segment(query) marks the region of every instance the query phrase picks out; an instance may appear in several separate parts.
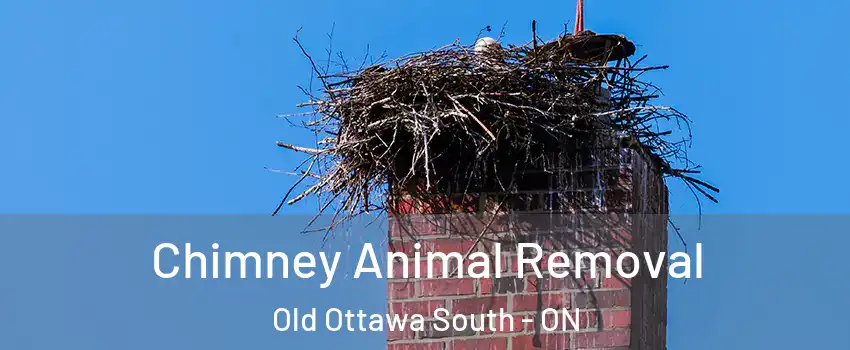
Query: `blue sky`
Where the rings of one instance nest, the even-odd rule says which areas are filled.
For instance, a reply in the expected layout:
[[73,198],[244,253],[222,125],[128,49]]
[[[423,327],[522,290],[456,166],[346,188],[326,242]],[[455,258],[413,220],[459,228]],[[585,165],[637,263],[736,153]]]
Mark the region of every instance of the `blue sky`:
[[[287,169],[299,160],[274,146],[275,140],[309,141],[308,136],[290,127],[275,114],[293,112],[302,98],[295,85],[309,83],[309,68],[291,39],[296,29],[303,26],[302,39],[317,56],[327,47],[326,33],[336,24],[334,48],[359,58],[367,48],[393,56],[440,46],[458,38],[470,44],[482,27],[507,25],[507,43],[520,43],[529,37],[531,19],[538,20],[540,36],[552,39],[574,15],[574,1],[266,1],[164,1],[125,2],[80,0],[72,2],[33,0],[0,3],[0,128],[0,213],[270,213],[293,178],[265,171],[264,167]],[[706,167],[704,178],[721,188],[720,203],[704,206],[705,214],[796,213],[847,213],[850,209],[850,186],[846,186],[845,138],[850,122],[843,105],[847,71],[839,64],[847,52],[847,1],[635,1],[587,0],[586,28],[599,32],[626,34],[639,45],[638,54],[649,54],[648,64],[670,64],[672,69],[650,76],[666,92],[665,100],[695,119],[692,158]],[[671,289],[671,319],[712,321],[692,304],[712,294],[723,303],[725,286],[719,279]],[[792,240],[770,241],[768,236],[743,239],[721,236],[715,246],[734,245],[743,258],[733,266],[753,267],[769,257],[743,253],[768,241],[778,249],[793,249]],[[690,194],[680,184],[671,183],[671,209],[679,214],[697,212]],[[678,324],[671,328],[671,345],[710,330]],[[758,287],[766,291],[788,286],[783,276],[762,276]],[[750,295],[754,300],[791,301],[792,289],[770,299]],[[820,282],[833,276],[824,269],[805,272]],[[289,213],[310,213],[311,206],[292,207]],[[741,305],[745,314],[758,312],[755,306]],[[718,258],[719,270],[734,263]],[[748,281],[743,271],[733,281]],[[753,332],[767,334],[767,326]],[[847,284],[830,286],[847,290]]]

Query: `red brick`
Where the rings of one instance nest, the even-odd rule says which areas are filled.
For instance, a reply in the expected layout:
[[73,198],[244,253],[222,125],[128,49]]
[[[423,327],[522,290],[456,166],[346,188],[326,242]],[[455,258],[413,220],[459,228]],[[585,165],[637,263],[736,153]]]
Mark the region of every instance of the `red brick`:
[[441,216],[413,215],[399,215],[395,216],[391,215],[389,218],[389,229],[391,237],[406,238],[419,238],[444,234],[445,228],[445,221]]
[[481,293],[482,294],[491,294],[492,292],[493,282],[492,278],[486,278],[484,279],[480,279],[479,282]]
[[599,311],[584,311],[579,313],[579,319],[578,321],[580,330],[585,330],[597,327],[598,323],[599,315]]
[[575,346],[578,348],[597,348],[615,346],[625,346],[629,345],[629,330],[618,330],[616,331],[584,332],[575,334]]
[[430,236],[434,236],[443,234],[440,230],[440,228],[437,223],[425,222],[421,220],[419,221],[408,221],[392,222],[390,229],[390,236],[396,240],[405,239],[426,239]]
[[555,350],[560,350],[569,349],[570,339],[570,335],[563,333],[552,333],[548,334],[539,334],[539,344],[534,343],[535,335],[525,335],[512,337],[512,350],[536,350],[540,349]]
[[[469,277],[469,268],[471,264],[476,264],[473,272],[477,275],[481,275],[483,269],[481,265],[482,258],[467,258],[461,261],[463,269],[458,269],[457,259],[452,258],[448,260],[449,262],[448,273],[456,272],[459,273],[453,276],[463,275],[463,277]],[[489,266],[487,268],[487,275],[491,277],[495,277],[497,267],[495,257],[491,255],[488,255]],[[500,272],[504,274],[508,271],[509,265],[506,257],[502,256],[499,268]],[[435,272],[435,277],[442,277],[442,270],[440,270]],[[442,263],[442,259],[435,259],[434,263]],[[458,252],[465,257],[466,251]]]
[[507,349],[507,337],[500,337],[498,338],[467,339],[465,340],[456,340],[452,342],[452,350],[503,350]]
[[540,291],[555,291],[578,290],[586,290],[598,288],[597,280],[586,274],[577,279],[571,274],[564,278],[553,278],[546,274],[543,279],[538,279],[537,276],[531,275],[527,276],[528,284],[527,291],[531,292]]
[[420,314],[426,317],[433,314],[436,309],[445,307],[445,301],[441,300],[431,300],[429,301],[415,301],[395,302],[391,303],[390,309],[393,314],[402,315],[407,315]]
[[612,274],[611,278],[605,278],[602,283],[603,288],[618,289],[623,289],[631,287],[631,279],[624,278],[618,274]]
[[502,273],[509,272],[516,272],[510,269],[512,263],[510,257],[505,255],[502,255],[501,269],[500,269]]
[[[511,260],[510,271],[515,272],[519,275],[532,274],[537,275],[531,264],[527,263],[523,263],[522,267],[524,268],[520,272],[519,265],[519,259],[514,255]],[[548,255],[544,254],[540,261],[536,265],[541,273],[546,273],[548,266]],[[527,259],[534,257],[533,252],[528,252],[525,257]]]
[[[513,312],[532,311],[538,311],[538,293],[533,294],[529,294],[515,295],[513,298]],[[543,293],[540,297],[541,304],[539,308],[542,310],[548,308],[553,308],[557,309],[570,307],[562,293]]]
[[[420,278],[424,279],[433,278],[443,278],[444,271],[443,270],[443,262],[439,259],[432,260],[430,264],[430,270],[429,267],[429,262],[427,259],[416,262],[411,262],[411,276],[414,276],[413,264],[420,264]],[[453,271],[449,266],[447,269],[447,273],[451,274]],[[430,278],[429,275],[429,270],[430,272]]]
[[547,285],[549,283],[546,278],[541,279],[536,276],[526,276],[526,292],[533,292],[544,291],[548,290]]
[[512,294],[523,293],[525,290],[525,281],[521,278],[513,276],[504,277],[487,279],[486,282],[482,282],[482,288],[481,290],[482,294]]
[[405,282],[392,282],[388,283],[388,297],[393,300],[408,299],[415,297],[415,282],[411,281],[407,281]]
[[565,269],[572,270],[572,263],[573,262],[569,261],[570,267],[564,268],[563,264],[568,261],[561,257],[553,257],[553,254],[544,254],[542,259],[540,261],[539,267],[541,270],[541,272],[549,271],[550,259],[554,259],[551,261],[555,262],[555,266],[559,266],[558,269],[555,269],[556,273],[564,273]]
[[399,329],[387,330],[387,340],[389,341],[406,340],[410,340],[415,339],[415,333],[410,327],[406,325],[403,329]]
[[[450,253],[454,252],[463,255],[473,246],[474,241],[457,239],[442,238],[440,239],[432,239],[419,241],[420,247],[419,252],[421,257],[427,257],[427,254],[431,252]],[[415,246],[417,242],[411,241],[393,241],[388,247],[388,251],[391,252],[403,253],[409,256],[413,256],[416,251]]]
[[[471,215],[454,215],[447,219],[446,225],[450,233],[463,233],[468,234],[475,233],[479,233],[487,229],[488,233],[497,232],[500,228],[495,222],[500,220],[498,218],[491,222],[491,216]],[[488,223],[492,224],[488,227]]]
[[388,209],[389,215],[398,214],[404,215],[411,214],[415,212],[416,204],[412,198],[408,196],[403,197],[396,196],[390,204]]
[[[429,198],[420,198],[414,199],[409,196],[401,198],[396,197],[390,206],[389,210],[390,214],[398,214],[402,215],[411,214],[434,214],[454,212],[455,213],[473,213],[478,211],[478,199],[472,195],[460,196],[442,196],[436,195]],[[423,187],[421,190],[426,191]]]
[[584,274],[578,278],[573,276],[569,276],[563,279],[551,279],[552,283],[552,290],[584,290],[595,289],[599,287],[599,282],[601,281],[597,275],[597,277],[593,277],[588,274]]
[[631,310],[606,310],[608,311],[603,311],[602,316],[603,321],[602,326],[605,328],[616,328],[629,327],[631,324]]
[[432,240],[423,241],[421,251],[424,253],[433,252],[450,253],[455,252],[464,255],[476,243],[472,240],[450,239],[434,239]]
[[611,234],[614,243],[626,246],[631,243],[633,238],[631,232],[628,230],[623,230],[621,229],[616,231]]
[[440,342],[425,342],[423,343],[401,344],[388,344],[387,350],[445,350],[444,343]]
[[414,250],[414,246],[415,242],[411,241],[394,241],[389,244],[388,243],[387,252],[396,253],[402,253],[408,255],[412,255]]
[[498,313],[501,308],[507,312],[507,297],[493,297],[490,296],[486,297],[475,297],[463,299],[459,299],[452,301],[452,314],[483,314],[490,311]]
[[419,295],[424,297],[433,296],[443,296],[466,295],[475,294],[474,279],[465,278],[467,279],[448,278],[450,279],[442,279],[424,280],[420,282],[420,291]]
[[513,315],[513,317],[504,320],[500,317],[495,317],[495,331],[490,330],[488,326],[480,333],[484,335],[491,334],[516,333],[534,329],[534,326],[532,322],[527,322],[529,323],[522,322],[524,316],[520,315]]
[[572,306],[581,309],[600,309],[618,307],[625,307],[630,305],[630,294],[629,290],[614,290],[610,291],[594,291],[574,293]]
[[[407,262],[407,274],[406,279],[404,273],[404,263],[401,261],[394,262],[392,276],[387,276],[388,278],[395,279],[407,280],[420,278],[424,279],[428,278],[429,272],[427,259],[417,261],[410,257]],[[433,261],[432,266],[431,273],[434,278],[442,278],[443,271],[442,268],[442,261],[438,259]],[[419,276],[416,275],[416,266],[419,265]],[[452,273],[451,269],[447,272]]]
[[533,337],[532,335],[524,335],[520,336],[516,336],[511,339],[512,346],[512,350],[523,350],[540,349],[534,346]]

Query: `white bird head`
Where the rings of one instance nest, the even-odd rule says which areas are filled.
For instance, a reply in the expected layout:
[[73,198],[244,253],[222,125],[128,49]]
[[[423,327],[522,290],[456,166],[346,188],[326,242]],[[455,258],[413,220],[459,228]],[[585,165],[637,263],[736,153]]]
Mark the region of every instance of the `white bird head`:
[[487,50],[495,48],[497,49],[501,49],[501,45],[494,39],[490,37],[484,37],[477,40],[474,46],[474,50],[477,55]]

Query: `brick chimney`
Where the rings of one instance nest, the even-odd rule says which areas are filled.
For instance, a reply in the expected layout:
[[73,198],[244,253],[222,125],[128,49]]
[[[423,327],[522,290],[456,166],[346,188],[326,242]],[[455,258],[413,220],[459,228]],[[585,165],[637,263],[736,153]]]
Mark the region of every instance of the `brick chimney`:
[[[615,273],[610,277],[589,278],[586,270],[579,278],[538,278],[527,270],[517,275],[516,242],[538,242],[548,251],[632,251],[641,256],[646,251],[654,256],[667,249],[667,190],[655,162],[639,149],[621,147],[618,141],[616,146],[604,149],[581,149],[563,157],[566,165],[560,167],[542,166],[546,171],[524,170],[508,193],[483,190],[455,196],[436,193],[429,202],[396,194],[389,220],[390,251],[414,254],[413,243],[420,243],[421,260],[409,264],[420,265],[423,276],[428,268],[424,261],[426,252],[459,253],[464,256],[476,250],[493,254],[494,241],[502,245],[501,277],[480,279],[466,278],[389,278],[387,295],[389,314],[432,314],[435,308],[446,308],[452,314],[479,314],[502,309],[514,316],[514,325],[497,325],[498,331],[437,331],[429,321],[424,331],[387,332],[387,350],[544,349],[583,349],[587,350],[666,349],[666,261],[659,279],[644,276],[645,268],[628,281]],[[540,322],[539,311],[549,308],[579,310],[579,330],[545,331]],[[523,318],[535,319],[530,323],[519,322]],[[442,266],[432,267],[441,273]]]

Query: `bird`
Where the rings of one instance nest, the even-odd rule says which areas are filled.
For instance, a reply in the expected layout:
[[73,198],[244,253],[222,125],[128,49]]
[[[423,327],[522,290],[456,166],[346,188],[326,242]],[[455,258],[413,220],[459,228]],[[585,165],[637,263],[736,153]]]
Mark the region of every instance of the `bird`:
[[493,49],[501,50],[502,48],[496,39],[489,37],[482,37],[477,40],[474,46],[474,51],[476,54],[480,54],[486,51]]

